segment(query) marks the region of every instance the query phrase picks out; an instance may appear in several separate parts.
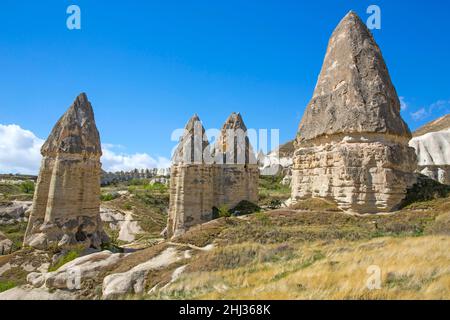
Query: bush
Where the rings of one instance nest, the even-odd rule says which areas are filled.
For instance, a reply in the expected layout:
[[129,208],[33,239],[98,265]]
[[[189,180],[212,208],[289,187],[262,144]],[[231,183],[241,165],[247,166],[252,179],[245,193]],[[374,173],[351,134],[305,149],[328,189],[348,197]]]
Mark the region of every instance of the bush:
[[450,193],[450,186],[441,184],[438,182],[428,177],[419,174],[416,184],[411,188],[407,192],[406,199],[401,203],[400,209],[404,208],[418,202],[423,202],[430,201],[436,199],[449,197]]
[[157,182],[153,184],[149,184],[144,187],[144,189],[148,191],[152,191],[156,192],[163,193],[167,192],[168,188],[167,186],[161,183]]
[[33,181],[25,181],[20,184],[20,188],[22,192],[28,194],[32,194],[34,193],[35,185]]
[[228,206],[224,205],[223,205],[218,208],[219,217],[222,218],[226,218],[231,216],[231,214],[228,208]]
[[116,193],[105,193],[107,194],[103,194],[100,196],[100,200],[103,201],[108,202],[106,201],[111,201],[119,197],[120,196]]
[[245,215],[252,214],[256,212],[258,212],[262,209],[259,206],[251,202],[244,200],[231,210],[231,213],[236,216],[240,216]]

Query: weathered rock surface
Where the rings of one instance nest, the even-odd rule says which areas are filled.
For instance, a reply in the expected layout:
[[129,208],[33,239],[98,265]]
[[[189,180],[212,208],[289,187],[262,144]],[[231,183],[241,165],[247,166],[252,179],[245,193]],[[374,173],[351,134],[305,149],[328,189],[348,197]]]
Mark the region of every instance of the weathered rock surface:
[[131,242],[135,241],[137,236],[144,233],[140,225],[138,220],[136,220],[132,212],[125,212],[112,209],[104,207],[101,207],[100,212],[101,218],[103,223],[107,223],[111,229],[119,232],[118,239],[125,242]]
[[224,124],[217,144],[211,149],[203,127],[197,115],[191,118],[186,126],[185,133],[181,139],[173,158],[173,165],[171,169],[170,198],[168,224],[166,235],[172,237],[181,234],[191,227],[209,221],[213,218],[213,209],[226,205],[229,209],[235,206],[240,202],[244,200],[256,203],[258,198],[258,182],[259,172],[257,163],[247,135],[247,130],[240,114],[233,113]]
[[104,278],[103,283],[103,299],[111,299],[128,294],[139,294],[144,292],[146,276],[152,270],[156,270],[167,266],[179,260],[180,258],[179,253],[175,248],[169,247],[159,255],[145,262],[134,267],[129,271],[122,273],[111,274]]
[[437,132],[430,132],[412,139],[409,144],[415,149],[417,154],[419,171],[423,174],[443,184],[450,184],[450,129]]
[[26,201],[14,201],[6,203],[0,204],[0,225],[13,224],[19,222],[26,222],[28,218],[27,217],[27,211],[31,208],[32,202]]
[[331,36],[322,69],[312,99],[307,108],[300,124],[298,141],[310,140],[325,135],[360,133],[383,133],[389,135],[407,137],[411,136],[409,128],[400,116],[400,103],[381,52],[372,35],[366,26],[354,12],[350,12],[340,23]]
[[56,289],[76,291],[81,289],[81,285],[84,280],[96,278],[100,272],[104,272],[113,268],[126,254],[118,253],[113,253],[109,251],[104,251],[95,253],[78,258],[64,265],[54,272],[38,273],[34,272],[27,275],[27,281],[28,283],[37,288],[44,286],[50,289]]
[[4,292],[0,293],[0,300],[10,300],[14,301],[19,300],[28,301],[39,300],[37,301],[50,300],[57,300],[55,301],[64,300],[76,300],[77,297],[70,292],[61,290],[49,290],[45,288],[35,288],[32,286],[21,286],[19,287],[13,288]]
[[374,213],[394,210],[405,196],[407,188],[414,183],[414,171],[416,167],[416,157],[413,149],[408,147],[408,142],[411,137],[411,133],[400,115],[400,103],[380,50],[368,29],[355,13],[350,12],[340,23],[331,37],[324,62],[313,97],[306,110],[299,127],[293,166],[292,201],[312,197],[328,198],[337,202],[341,209],[363,213]]
[[4,235],[4,234],[0,232],[0,255],[7,254],[9,254],[13,246],[13,242]]
[[99,248],[107,239],[103,231],[99,214],[100,198],[101,148],[99,134],[96,127],[93,110],[85,94],[81,94],[54,127],[49,137],[41,149],[43,157],[27,231],[25,237],[24,244],[41,249],[46,249],[50,246],[55,246],[62,249],[69,249],[76,246]]

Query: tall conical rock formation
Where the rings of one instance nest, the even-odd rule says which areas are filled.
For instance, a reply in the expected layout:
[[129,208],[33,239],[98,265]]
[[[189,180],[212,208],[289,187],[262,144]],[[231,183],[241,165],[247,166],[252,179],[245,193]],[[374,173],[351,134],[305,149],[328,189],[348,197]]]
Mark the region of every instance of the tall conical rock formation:
[[374,213],[394,210],[405,196],[406,190],[414,181],[413,173],[416,167],[416,158],[413,150],[407,146],[412,134],[400,115],[400,102],[379,48],[368,29],[354,12],[350,12],[340,23],[331,36],[323,65],[313,97],[306,110],[299,127],[295,152],[292,196],[294,201],[310,197],[320,197],[334,199],[342,209],[363,213]]
[[197,114],[193,115],[185,126],[184,132],[180,140],[172,158],[172,162],[177,164],[184,163],[201,163],[205,162],[204,155],[209,149],[209,143],[205,133],[205,130],[202,124],[200,119]]
[[206,162],[204,156],[209,148],[209,144],[205,134],[205,130],[198,116],[194,115],[188,122],[185,127],[184,133],[179,142],[172,159],[170,191],[170,198],[167,228],[167,234],[168,238],[181,234],[192,226],[212,220],[213,194],[212,189],[214,172],[212,164]]
[[[256,158],[247,134],[247,128],[240,113],[233,112],[224,123],[220,132],[220,135],[214,149],[217,161],[223,161],[223,163],[234,164],[256,164]],[[224,159],[220,159],[222,155]]]
[[102,229],[99,212],[100,202],[100,185],[101,167],[100,158],[102,154],[99,134],[96,126],[92,107],[84,93],[79,95],[69,109],[58,121],[41,150],[43,157],[27,231],[25,235],[24,244],[41,249],[53,248],[68,249],[75,247],[100,248],[101,244],[108,240]]

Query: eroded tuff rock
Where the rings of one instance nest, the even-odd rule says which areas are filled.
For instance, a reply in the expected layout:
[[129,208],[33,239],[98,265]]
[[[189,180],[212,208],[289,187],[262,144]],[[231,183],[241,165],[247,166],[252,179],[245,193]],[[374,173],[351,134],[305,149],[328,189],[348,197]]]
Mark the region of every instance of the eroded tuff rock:
[[108,239],[103,232],[99,213],[100,201],[101,148],[99,134],[96,127],[93,110],[85,94],[80,94],[72,105],[56,124],[41,150],[43,157],[27,231],[25,235],[24,245],[44,249],[51,247],[57,247],[61,249],[69,249],[75,247],[98,248]]
[[78,258],[60,267],[57,271],[49,272],[34,272],[27,275],[27,282],[31,285],[37,288],[44,286],[50,289],[73,290],[80,290],[82,282],[89,279],[95,279],[100,273],[112,269],[123,258],[128,254],[118,253],[113,253],[109,251],[102,251]]
[[27,219],[27,214],[33,202],[25,201],[10,201],[12,202],[0,203],[0,225],[4,225],[13,224],[20,222],[26,222],[28,218]]
[[218,142],[213,148],[209,145],[204,129],[197,115],[191,118],[186,126],[185,133],[181,139],[173,158],[173,164],[171,170],[170,197],[168,224],[165,235],[172,237],[181,234],[191,227],[211,220],[216,209],[226,205],[230,210],[243,200],[257,203],[259,169],[247,135],[247,130],[240,114],[233,113],[225,123],[217,140]]
[[310,197],[318,197],[329,198],[337,202],[342,209],[362,213],[375,213],[393,210],[405,196],[407,188],[414,183],[414,171],[416,167],[416,157],[413,149],[408,147],[408,142],[411,137],[410,130],[400,115],[400,103],[380,50],[366,26],[355,13],[350,12],[340,23],[331,37],[323,65],[313,97],[306,110],[299,127],[293,166],[292,195],[293,201]]
[[423,174],[443,184],[450,184],[450,128],[442,131],[426,133],[424,135],[413,138],[410,142],[411,147],[415,148],[418,159],[418,170]]
[[13,246],[13,242],[9,239],[1,232],[0,233],[0,256],[3,255],[9,254]]

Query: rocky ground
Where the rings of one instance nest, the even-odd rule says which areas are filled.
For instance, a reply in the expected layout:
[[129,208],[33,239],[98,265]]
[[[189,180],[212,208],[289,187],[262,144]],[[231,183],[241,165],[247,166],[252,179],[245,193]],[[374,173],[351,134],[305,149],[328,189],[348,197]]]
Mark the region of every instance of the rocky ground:
[[[264,178],[261,182],[260,193],[264,195],[260,204],[266,208],[257,213],[245,216],[221,218],[194,228],[184,235],[171,241],[163,241],[159,235],[165,223],[166,189],[150,190],[144,186],[120,186],[103,189],[102,216],[109,226],[108,232],[117,234],[116,244],[100,252],[45,252],[25,248],[0,258],[0,299],[217,299],[260,299],[357,299],[450,298],[449,286],[450,276],[448,247],[450,239],[450,189],[441,185],[424,182],[409,194],[404,208],[395,214],[359,216],[345,215],[332,203],[316,200],[302,202],[291,208],[270,209],[271,204],[274,208],[289,196],[288,189],[274,184],[279,182]],[[382,285],[380,290],[371,291],[366,288],[367,268],[377,264],[382,270]]]

